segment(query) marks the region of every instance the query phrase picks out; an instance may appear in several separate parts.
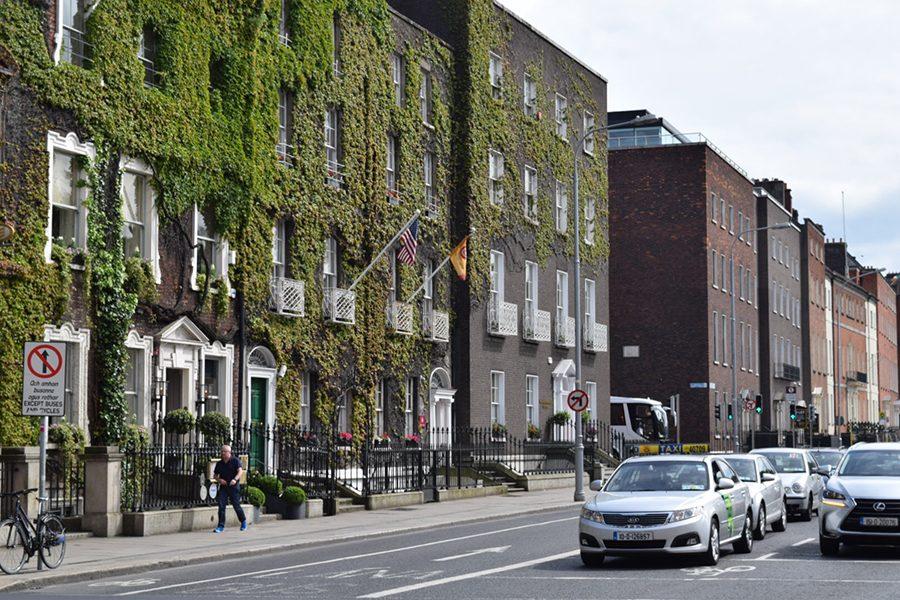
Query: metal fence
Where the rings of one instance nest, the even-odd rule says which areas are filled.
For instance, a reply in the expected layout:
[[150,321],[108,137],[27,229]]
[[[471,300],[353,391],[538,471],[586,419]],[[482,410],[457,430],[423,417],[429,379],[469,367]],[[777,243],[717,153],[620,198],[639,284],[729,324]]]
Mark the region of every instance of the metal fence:
[[83,459],[80,453],[68,456],[58,449],[48,451],[46,467],[47,483],[47,503],[44,509],[64,517],[74,517],[81,516],[84,512],[85,471]]

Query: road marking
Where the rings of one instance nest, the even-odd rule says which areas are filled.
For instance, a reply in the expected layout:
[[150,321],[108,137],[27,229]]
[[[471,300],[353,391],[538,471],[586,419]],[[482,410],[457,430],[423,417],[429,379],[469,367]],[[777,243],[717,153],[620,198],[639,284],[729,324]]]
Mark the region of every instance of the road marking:
[[766,560],[772,557],[777,555],[777,552],[773,552],[769,553],[753,559],[743,559],[746,560],[752,560],[757,561],[762,560]]
[[747,572],[755,570],[757,567],[746,565],[735,565],[728,567],[722,568],[706,566],[691,568],[682,568],[681,571],[689,575],[698,576],[704,576],[708,578],[712,578],[727,573],[732,573]]
[[559,523],[578,519],[578,517],[568,517],[557,519],[473,534],[398,548],[367,553],[283,567],[273,568],[194,581],[120,593],[118,596],[129,596],[211,583],[266,574],[283,574],[296,569],[335,563],[423,548],[471,539],[540,526]]
[[890,564],[894,565],[898,564],[896,560],[878,560],[856,559],[849,559],[841,558],[830,560],[822,558],[811,559],[791,558],[768,558],[764,556],[759,558],[749,559],[734,559],[741,561],[755,561],[778,562],[807,562],[823,564],[831,562],[839,564]]
[[815,538],[810,537],[792,544],[791,547],[796,547],[804,545],[815,541]]
[[365,599],[380,598],[447,584],[520,569],[572,557],[580,554],[580,549],[503,566],[434,580],[417,584],[413,584],[360,596],[356,598]]
[[432,562],[444,562],[473,556],[486,553],[492,553],[499,554],[504,552],[512,546],[507,545],[507,546],[488,548],[478,550],[462,554],[436,559]]
[[[489,579],[518,581],[527,580],[591,581],[646,581],[647,577],[587,576],[536,576],[521,575],[514,577],[491,577]],[[654,581],[685,582],[693,582],[697,581],[712,582],[772,582],[772,577],[739,577],[697,578],[658,577],[654,576]],[[816,579],[816,583],[841,583],[896,584],[898,580],[875,580],[867,579],[863,580],[841,579]],[[780,577],[778,581],[797,582],[810,582],[809,578],[790,578],[786,579]]]

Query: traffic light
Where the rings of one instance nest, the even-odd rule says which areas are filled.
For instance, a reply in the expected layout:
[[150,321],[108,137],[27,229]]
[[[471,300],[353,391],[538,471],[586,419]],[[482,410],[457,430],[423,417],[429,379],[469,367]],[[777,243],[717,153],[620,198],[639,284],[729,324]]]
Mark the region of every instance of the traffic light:
[[795,404],[790,404],[789,408],[789,412],[790,420],[792,421],[796,421],[798,417],[797,412],[797,408]]
[[730,422],[734,420],[733,407],[731,404],[728,404],[727,411],[727,418]]
[[721,405],[717,404],[716,403],[714,411],[716,421],[721,420]]
[[761,415],[763,411],[762,400],[763,400],[761,395],[757,395],[755,399],[755,412],[760,415]]

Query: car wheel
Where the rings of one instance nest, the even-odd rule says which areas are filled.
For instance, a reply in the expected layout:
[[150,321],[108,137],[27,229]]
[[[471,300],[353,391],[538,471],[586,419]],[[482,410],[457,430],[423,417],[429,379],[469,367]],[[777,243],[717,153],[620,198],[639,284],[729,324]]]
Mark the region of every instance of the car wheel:
[[824,556],[838,556],[840,549],[840,540],[835,538],[829,538],[824,536],[820,533],[819,539],[820,553]]
[[813,503],[813,499],[812,494],[810,494],[807,505],[800,513],[800,519],[803,521],[811,521],[812,517]]
[[752,511],[748,511],[745,520],[741,535],[739,539],[733,543],[733,548],[736,553],[741,553],[746,554],[752,551],[754,535],[753,536]]
[[711,523],[709,537],[708,547],[705,553],[703,554],[702,563],[707,566],[716,566],[719,561],[721,551],[718,521],[714,518]]
[[605,558],[605,554],[593,553],[582,552],[581,553],[581,560],[585,566],[593,568],[602,566]]
[[762,540],[765,538],[767,530],[767,515],[765,505],[761,504],[759,511],[758,520],[757,526],[754,532],[754,538],[757,540]]
[[773,523],[773,530],[777,532],[782,532],[786,531],[787,523],[787,506],[786,501],[783,501],[781,516],[778,521]]

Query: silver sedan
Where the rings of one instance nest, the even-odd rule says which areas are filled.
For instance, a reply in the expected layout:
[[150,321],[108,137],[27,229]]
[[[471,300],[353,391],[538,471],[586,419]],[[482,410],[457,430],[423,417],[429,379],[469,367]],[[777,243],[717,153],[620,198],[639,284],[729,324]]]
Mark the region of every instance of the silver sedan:
[[787,514],[784,487],[773,465],[763,455],[743,454],[727,455],[727,461],[734,469],[743,482],[747,484],[750,494],[754,525],[753,529],[755,539],[761,540],[765,537],[769,524],[776,531],[780,532],[785,531],[787,522]]
[[767,448],[751,450],[751,454],[760,454],[766,457],[775,467],[784,485],[788,511],[799,515],[801,520],[810,521],[814,512],[819,510],[824,488],[823,478],[830,474],[825,470],[820,468],[813,457],[807,450],[791,448]]
[[705,565],[718,564],[722,544],[732,543],[736,552],[750,553],[753,545],[752,520],[748,489],[723,457],[674,455],[631,458],[622,463],[606,483],[593,481],[590,489],[600,492],[582,506],[579,534],[582,561],[588,566],[600,566],[607,555],[621,556],[647,553],[690,554],[699,555]]

